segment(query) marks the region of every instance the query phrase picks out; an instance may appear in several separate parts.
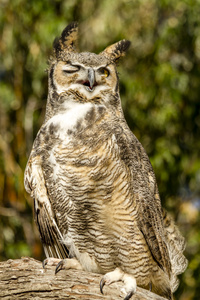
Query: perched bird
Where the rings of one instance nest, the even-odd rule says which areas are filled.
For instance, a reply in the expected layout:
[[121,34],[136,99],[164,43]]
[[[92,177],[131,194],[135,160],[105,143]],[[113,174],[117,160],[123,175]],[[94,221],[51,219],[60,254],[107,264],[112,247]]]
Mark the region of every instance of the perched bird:
[[57,271],[63,268],[75,268],[103,274],[100,286],[102,293],[104,284],[109,284],[116,281],[123,280],[126,293],[125,299],[129,299],[135,291],[137,285],[152,291],[168,299],[172,299],[172,293],[176,290],[178,283],[177,275],[184,271],[187,265],[187,261],[183,254],[185,246],[184,239],[175,225],[162,208],[155,176],[147,154],[140,143],[128,127],[123,114],[119,92],[119,83],[116,67],[116,61],[124,55],[130,44],[128,40],[122,40],[108,47],[98,55],[90,52],[77,53],[76,46],[78,28],[77,23],[72,23],[65,28],[60,37],[53,42],[53,54],[49,61],[48,73],[49,77],[49,90],[47,102],[45,120],[36,137],[25,172],[25,188],[34,200],[34,213],[46,256],[51,259],[45,261],[46,264],[51,260],[57,264]]

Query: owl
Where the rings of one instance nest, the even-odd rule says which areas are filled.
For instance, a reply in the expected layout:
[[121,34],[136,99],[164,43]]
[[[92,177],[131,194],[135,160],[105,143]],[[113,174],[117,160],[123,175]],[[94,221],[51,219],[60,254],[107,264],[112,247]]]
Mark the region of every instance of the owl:
[[168,299],[172,299],[172,295],[178,286],[177,275],[183,272],[188,264],[183,252],[185,247],[184,239],[171,219],[162,208],[155,176],[149,159],[144,149],[127,125],[122,110],[119,91],[119,82],[116,67],[116,63],[126,52],[130,45],[130,41],[122,40],[108,47],[98,55],[90,52],[78,52],[76,46],[78,30],[78,23],[72,23],[65,28],[60,37],[55,40],[53,46],[53,53],[49,60],[48,77],[48,95],[45,119],[35,139],[25,172],[25,188],[34,200],[34,215],[46,256],[45,264],[51,263],[57,265],[56,272],[62,269],[74,268],[102,274],[99,290],[103,293],[103,285],[119,281],[123,281],[126,300],[130,298],[135,293],[137,285],[150,290]]

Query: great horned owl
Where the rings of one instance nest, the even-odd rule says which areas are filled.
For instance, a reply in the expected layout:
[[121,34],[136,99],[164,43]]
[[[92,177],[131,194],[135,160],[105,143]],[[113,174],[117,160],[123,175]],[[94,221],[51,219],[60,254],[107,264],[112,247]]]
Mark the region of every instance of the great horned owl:
[[129,299],[135,291],[137,285],[147,289],[151,288],[156,293],[170,299],[179,284],[176,275],[181,273],[186,269],[187,261],[183,255],[184,245],[184,240],[172,221],[162,209],[158,190],[154,173],[148,157],[140,143],[130,130],[126,122],[122,111],[119,90],[119,83],[116,67],[116,61],[124,55],[130,44],[127,40],[120,41],[108,47],[98,55],[89,52],[77,53],[76,48],[77,33],[78,29],[76,23],[72,23],[65,28],[60,38],[55,40],[53,47],[54,51],[49,61],[49,91],[47,103],[45,120],[37,135],[25,172],[25,188],[34,200],[34,212],[46,256],[63,260],[57,265],[57,271],[62,268],[76,268],[104,274],[100,286],[101,292],[104,284],[109,284],[115,281],[122,280],[127,294],[125,299]]

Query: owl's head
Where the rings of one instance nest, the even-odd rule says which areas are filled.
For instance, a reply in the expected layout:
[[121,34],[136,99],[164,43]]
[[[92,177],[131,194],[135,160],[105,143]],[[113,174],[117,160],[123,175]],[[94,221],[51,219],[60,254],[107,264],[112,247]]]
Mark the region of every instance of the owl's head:
[[76,51],[76,46],[78,31],[77,23],[72,23],[63,30],[60,38],[56,39],[53,44],[54,52],[53,58],[50,60],[49,77],[50,89],[60,95],[67,92],[75,93],[81,97],[88,100],[93,99],[101,94],[108,91],[114,93],[118,92],[118,79],[116,69],[116,62],[121,56],[125,55],[126,50],[130,47],[130,42],[126,40],[122,40],[108,47],[98,55],[93,53],[85,52],[80,53]]

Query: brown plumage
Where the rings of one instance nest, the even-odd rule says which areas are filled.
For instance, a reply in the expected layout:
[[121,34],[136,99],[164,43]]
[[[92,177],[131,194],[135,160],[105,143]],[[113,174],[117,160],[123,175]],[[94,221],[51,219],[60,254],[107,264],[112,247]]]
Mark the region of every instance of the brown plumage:
[[[138,285],[148,289],[151,285],[152,291],[172,300],[172,294],[179,284],[176,275],[183,272],[187,265],[187,261],[183,255],[184,245],[184,240],[172,221],[162,209],[158,190],[154,173],[147,154],[140,143],[130,130],[124,118],[122,110],[118,87],[118,80],[115,63],[126,51],[130,45],[129,41],[124,40],[108,47],[98,55],[86,52],[77,53],[74,46],[77,38],[77,24],[73,23],[68,26],[54,44],[54,54],[49,61],[49,92],[45,120],[35,140],[25,173],[25,187],[34,199],[35,209],[35,220],[38,226],[46,256],[63,259],[67,257],[73,257],[77,259],[80,267],[86,270],[104,274],[102,286],[118,280],[124,280],[128,300],[135,291],[135,278]],[[132,283],[127,285],[127,279]]]

